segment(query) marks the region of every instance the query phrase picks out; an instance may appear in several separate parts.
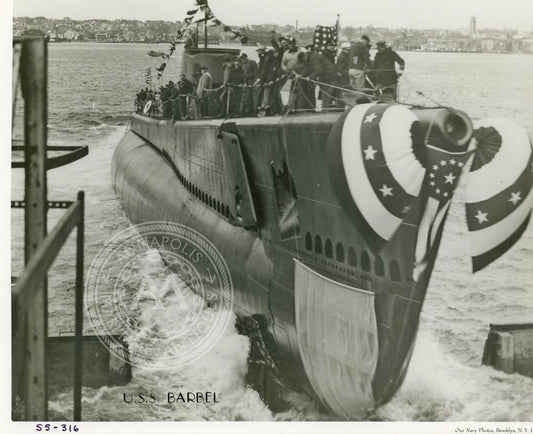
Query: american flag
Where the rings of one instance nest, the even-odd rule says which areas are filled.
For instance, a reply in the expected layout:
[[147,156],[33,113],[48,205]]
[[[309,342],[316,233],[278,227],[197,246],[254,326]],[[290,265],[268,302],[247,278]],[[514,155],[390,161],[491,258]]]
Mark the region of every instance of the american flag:
[[477,146],[467,180],[466,214],[470,240],[473,269],[474,273],[483,268],[502,255],[516,243],[527,227],[530,218],[533,201],[533,163],[531,142],[526,131],[510,120],[494,118],[475,122],[474,138]]
[[148,67],[145,72],[145,83],[150,86],[151,86],[152,82],[151,69],[151,67]]
[[318,25],[315,29],[313,39],[313,46],[315,51],[320,52],[324,51],[328,43],[332,43],[337,44],[337,28],[334,26],[322,26]]

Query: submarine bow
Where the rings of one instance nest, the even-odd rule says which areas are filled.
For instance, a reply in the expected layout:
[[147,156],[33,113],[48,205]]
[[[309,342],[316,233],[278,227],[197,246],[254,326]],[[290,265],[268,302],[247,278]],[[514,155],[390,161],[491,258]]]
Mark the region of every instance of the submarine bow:
[[[363,419],[367,410],[390,400],[402,383],[413,349],[421,311],[450,204],[460,177],[472,160],[467,187],[467,217],[478,264],[485,266],[518,240],[529,220],[531,204],[531,142],[523,130],[511,123],[484,121],[473,125],[463,112],[446,108],[422,109],[390,104],[361,104],[344,112],[227,120],[220,119],[171,122],[132,114],[132,124],[114,153],[112,170],[115,190],[132,222],[163,220],[187,225],[210,239],[227,261],[235,288],[234,309],[238,317],[252,321],[256,346],[261,348],[277,376],[321,402],[342,419]],[[499,175],[499,182],[488,183],[505,163],[514,165]],[[507,208],[497,219],[494,212],[504,201]],[[265,367],[264,359],[256,364]]]

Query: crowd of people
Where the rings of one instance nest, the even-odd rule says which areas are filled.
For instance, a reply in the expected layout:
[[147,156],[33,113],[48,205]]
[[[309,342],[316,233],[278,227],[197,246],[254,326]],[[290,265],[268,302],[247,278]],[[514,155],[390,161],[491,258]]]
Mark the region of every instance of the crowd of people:
[[[258,46],[256,50],[258,61],[252,60],[244,53],[239,56],[227,56],[222,59],[224,70],[222,83],[214,83],[207,66],[202,66],[192,82],[182,74],[177,83],[171,81],[157,91],[146,88],[136,95],[136,110],[151,116],[177,120],[228,117],[276,115],[281,113],[312,109],[345,108],[345,91],[351,92],[357,103],[373,99],[396,100],[398,75],[396,63],[402,72],[406,66],[404,60],[383,41],[376,42],[377,52],[372,61],[370,53],[371,41],[366,35],[362,35],[359,41],[342,43],[339,50],[335,43],[329,43],[322,52],[316,51],[313,46],[299,47],[295,38],[271,38],[272,47]],[[288,79],[292,79],[288,101],[283,105],[280,90]]]

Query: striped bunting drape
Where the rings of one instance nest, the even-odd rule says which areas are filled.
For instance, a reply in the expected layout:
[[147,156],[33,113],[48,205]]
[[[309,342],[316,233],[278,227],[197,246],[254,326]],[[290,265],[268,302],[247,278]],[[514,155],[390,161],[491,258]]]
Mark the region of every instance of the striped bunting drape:
[[474,272],[480,270],[502,255],[515,244],[525,230],[530,218],[533,201],[532,187],[533,183],[533,166],[531,142],[526,131],[510,120],[498,118],[475,121],[474,137],[477,146],[467,180],[466,213]]

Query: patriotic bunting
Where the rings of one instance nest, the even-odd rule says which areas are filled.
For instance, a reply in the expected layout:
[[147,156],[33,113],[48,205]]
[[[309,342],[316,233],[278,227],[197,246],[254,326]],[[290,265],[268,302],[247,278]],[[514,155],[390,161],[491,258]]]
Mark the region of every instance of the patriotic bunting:
[[508,119],[485,119],[475,123],[474,139],[477,146],[467,181],[466,213],[474,272],[483,268],[505,253],[520,237],[525,230],[529,221],[533,202],[533,166],[531,142],[525,130]]
[[150,67],[146,69],[145,74],[145,83],[151,87],[152,83],[151,68],[152,67]]
[[335,26],[316,26],[314,33],[313,42],[313,46],[316,52],[323,52],[329,42],[337,45],[337,30]]
[[236,30],[231,27],[226,25],[214,15],[208,4],[208,0],[197,0],[196,3],[198,8],[187,11],[186,14],[189,16],[183,20],[188,26],[178,32],[178,37],[182,37],[185,31],[191,23],[206,22],[204,23],[210,22],[209,27],[222,26],[224,32],[228,32],[232,33],[232,39],[236,39],[239,38],[242,44],[246,44],[250,39],[246,34],[246,28],[241,28],[240,30]]
[[167,65],[168,61],[169,60],[165,60],[160,66],[155,68],[158,72],[157,77],[159,79],[161,78]]
[[[419,281],[437,247],[455,190],[469,158],[472,158],[467,186],[466,217],[471,244],[474,272],[483,268],[507,251],[523,234],[529,221],[533,202],[533,152],[531,142],[525,130],[507,119],[489,119],[476,122],[472,145],[450,147],[448,143],[426,137],[424,127],[414,112],[401,105],[371,104],[360,104],[343,114],[332,130],[328,139],[328,166],[336,173],[339,167],[343,167],[343,176],[334,176],[332,182],[339,199],[343,201],[369,247],[376,253],[392,238],[404,220],[418,220],[414,257],[413,280]],[[415,200],[423,201],[414,207]]]
[[462,172],[468,158],[466,146],[463,151],[451,152],[435,146],[426,145],[426,165],[427,169],[423,188],[428,197],[418,228],[415,250],[415,266],[413,272],[413,278],[416,282],[427,267],[429,255],[435,245],[435,241],[443,229],[452,198]]
[[371,230],[363,232],[367,242],[374,251],[378,251],[386,241],[390,240],[409,211],[412,203],[419,194],[424,177],[425,169],[415,155],[417,146],[423,146],[422,142],[415,139],[413,128],[418,119],[414,113],[403,106],[379,104],[361,104],[351,109],[344,122],[342,133],[342,161],[349,190],[354,203]]

